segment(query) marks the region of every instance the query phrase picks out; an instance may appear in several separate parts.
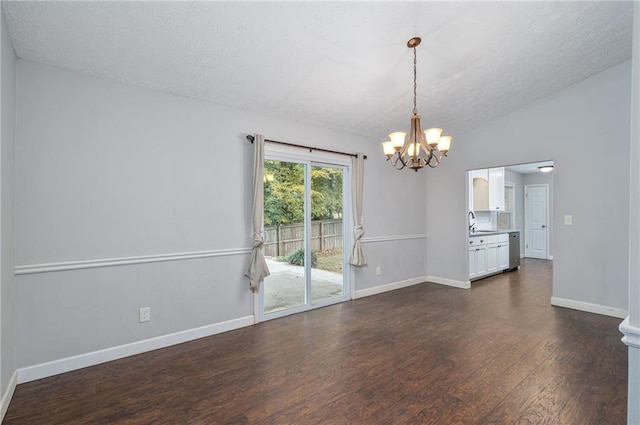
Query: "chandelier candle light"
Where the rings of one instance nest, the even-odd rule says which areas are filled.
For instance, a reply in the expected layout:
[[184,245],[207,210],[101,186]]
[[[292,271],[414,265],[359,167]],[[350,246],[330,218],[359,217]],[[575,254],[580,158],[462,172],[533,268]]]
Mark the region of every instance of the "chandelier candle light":
[[405,144],[406,132],[395,132],[388,135],[390,140],[382,143],[384,153],[395,168],[400,170],[406,167],[417,171],[427,165],[433,168],[437,167],[447,155],[452,138],[451,136],[442,136],[443,128],[430,128],[422,132],[420,120],[417,109],[417,71],[416,48],[421,42],[420,37],[414,37],[407,42],[407,46],[413,49],[414,58],[413,67],[414,75],[413,98],[413,114],[410,119],[410,131],[408,139]]

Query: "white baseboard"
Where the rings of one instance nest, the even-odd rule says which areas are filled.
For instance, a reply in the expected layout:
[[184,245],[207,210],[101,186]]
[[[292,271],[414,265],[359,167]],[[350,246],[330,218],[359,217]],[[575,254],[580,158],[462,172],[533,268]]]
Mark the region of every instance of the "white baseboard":
[[253,315],[240,318],[165,335],[101,350],[18,369],[17,374],[17,384],[24,383],[75,370],[142,353],[221,333],[240,328],[253,325],[254,321]]
[[624,319],[628,313],[626,310],[621,309],[597,304],[574,300],[555,297],[551,297],[551,305],[598,314],[613,317]]
[[11,400],[15,390],[17,383],[17,371],[14,372],[7,386],[7,387],[0,400],[0,422],[2,422],[7,411]]
[[377,286],[360,290],[356,290],[354,293],[353,299],[357,299],[360,298],[374,295],[410,286],[426,282],[428,277],[423,276],[405,280],[382,285]]
[[434,276],[429,275],[426,279],[430,282],[448,286],[464,289],[471,289],[471,281],[460,281]]
[[635,348],[640,350],[640,327],[631,326],[629,322],[629,317],[626,317],[623,322],[619,326],[619,331],[625,335],[622,340],[627,346]]

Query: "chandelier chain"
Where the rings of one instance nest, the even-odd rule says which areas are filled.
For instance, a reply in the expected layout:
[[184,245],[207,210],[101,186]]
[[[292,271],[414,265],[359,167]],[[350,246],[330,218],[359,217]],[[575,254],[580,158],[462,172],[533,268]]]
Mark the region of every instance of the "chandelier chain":
[[415,115],[418,113],[417,108],[417,65],[416,52],[416,48],[415,46],[413,47],[414,59],[413,64],[414,80],[413,95],[414,93],[413,104],[413,114]]

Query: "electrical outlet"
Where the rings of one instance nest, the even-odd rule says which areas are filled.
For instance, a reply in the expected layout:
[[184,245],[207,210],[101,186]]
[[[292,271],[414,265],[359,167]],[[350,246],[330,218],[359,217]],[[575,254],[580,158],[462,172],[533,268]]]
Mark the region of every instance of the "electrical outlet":
[[381,268],[379,265],[377,268],[376,266],[376,276],[381,276],[382,273]]
[[143,307],[139,309],[139,322],[141,323],[150,321],[150,307]]
[[567,225],[572,225],[572,215],[565,215],[564,218],[564,224]]

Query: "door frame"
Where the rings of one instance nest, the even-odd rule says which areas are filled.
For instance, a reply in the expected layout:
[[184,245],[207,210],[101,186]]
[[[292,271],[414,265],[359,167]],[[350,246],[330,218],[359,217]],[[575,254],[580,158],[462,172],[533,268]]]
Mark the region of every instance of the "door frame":
[[[549,259],[549,227],[550,214],[549,205],[549,184],[530,184],[524,185],[524,245],[525,247],[524,256],[527,257],[527,246],[529,241],[528,216],[528,205],[529,201],[528,194],[528,189],[531,187],[545,187],[545,204],[546,226],[544,230],[545,238],[545,248],[544,259]],[[528,257],[531,258],[538,258],[536,257]]]
[[[353,298],[354,290],[353,268],[347,263],[353,240],[353,231],[351,181],[352,177],[351,168],[351,157],[343,155],[317,151],[307,151],[294,147],[265,143],[265,150],[264,159],[302,163],[309,167],[309,172],[305,177],[305,201],[309,206],[311,201],[310,187],[311,183],[310,178],[311,167],[315,165],[343,167],[343,272],[343,283],[344,291],[343,295],[330,298],[313,303],[309,302],[304,305],[264,315],[264,281],[260,286],[258,292],[254,293],[253,301],[254,323],[266,321],[347,301]],[[307,225],[310,221],[311,211],[305,207],[305,252],[310,252],[310,230]],[[311,278],[309,262],[305,262],[305,276]],[[309,292],[304,297],[310,297]]]
[[[510,218],[509,229],[516,229],[516,187],[515,183],[505,180],[505,188],[513,189],[513,193],[509,200],[509,206],[508,206],[510,214]],[[507,206],[505,202],[505,210],[506,212]]]

